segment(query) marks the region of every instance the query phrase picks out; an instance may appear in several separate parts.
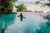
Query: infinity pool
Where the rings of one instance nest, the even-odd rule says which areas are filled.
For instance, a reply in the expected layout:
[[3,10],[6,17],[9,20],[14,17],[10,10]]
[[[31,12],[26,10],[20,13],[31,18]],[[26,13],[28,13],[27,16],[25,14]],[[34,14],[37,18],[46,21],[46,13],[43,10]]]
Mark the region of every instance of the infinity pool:
[[37,13],[27,12],[23,12],[23,16],[27,18],[23,18],[22,22],[20,19],[21,18],[17,16],[20,15],[20,12],[16,13],[18,14],[1,14],[0,17],[0,33],[50,33],[50,15],[43,13]]

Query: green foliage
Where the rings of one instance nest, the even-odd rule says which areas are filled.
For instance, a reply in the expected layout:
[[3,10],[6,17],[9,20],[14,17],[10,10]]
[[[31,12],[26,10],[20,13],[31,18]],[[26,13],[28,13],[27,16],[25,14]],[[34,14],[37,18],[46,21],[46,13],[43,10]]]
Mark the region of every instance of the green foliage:
[[7,11],[10,12],[13,10],[13,6],[9,7],[7,7]]
[[0,11],[2,12],[6,12],[7,10],[4,6],[0,6]]
[[50,3],[44,3],[46,4],[41,5],[41,7],[45,7],[46,6],[50,7]]
[[23,11],[27,9],[25,5],[23,4],[25,3],[21,4],[17,6],[15,6],[17,9],[17,11]]
[[50,0],[49,1],[50,3]]
[[[12,11],[13,7],[12,5],[14,5],[12,4],[18,0],[0,0],[0,6],[4,6],[7,10],[8,12],[8,10]],[[10,8],[10,9],[9,10],[9,8]]]
[[41,7],[45,7],[46,6],[50,7],[50,0],[49,1],[49,3],[46,3],[40,6]]
[[42,7],[46,7],[43,5],[41,5],[40,8]]
[[4,6],[12,3],[18,1],[16,0],[0,0],[0,5]]
[[47,5],[49,8],[50,4],[50,3],[47,3],[43,5]]

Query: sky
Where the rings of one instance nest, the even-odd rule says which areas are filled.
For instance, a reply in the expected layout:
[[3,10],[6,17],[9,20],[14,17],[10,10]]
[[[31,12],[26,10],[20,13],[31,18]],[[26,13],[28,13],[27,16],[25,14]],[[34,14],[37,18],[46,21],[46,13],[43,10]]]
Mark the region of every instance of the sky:
[[39,0],[18,0],[18,2],[32,2],[37,1]]
[[[18,2],[34,2],[39,0],[18,0]],[[46,2],[48,1],[46,0],[45,0]]]

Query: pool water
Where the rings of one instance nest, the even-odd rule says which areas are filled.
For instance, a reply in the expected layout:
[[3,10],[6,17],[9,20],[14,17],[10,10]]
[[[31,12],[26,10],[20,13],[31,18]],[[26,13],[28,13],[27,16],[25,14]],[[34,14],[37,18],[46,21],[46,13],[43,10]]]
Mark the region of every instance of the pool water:
[[48,14],[43,13],[39,13],[27,12],[23,12],[23,16],[27,18],[23,18],[22,22],[20,19],[21,18],[17,16],[20,15],[20,12],[16,13],[18,14],[2,14],[0,17],[0,33],[50,33],[50,22],[49,24],[50,20],[50,16],[48,16]]

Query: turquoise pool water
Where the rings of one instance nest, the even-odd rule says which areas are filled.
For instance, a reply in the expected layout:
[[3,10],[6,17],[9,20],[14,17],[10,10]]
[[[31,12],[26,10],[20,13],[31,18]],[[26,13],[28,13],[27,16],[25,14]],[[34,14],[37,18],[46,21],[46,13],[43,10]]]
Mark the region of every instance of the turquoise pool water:
[[0,33],[50,33],[50,16],[47,15],[49,14],[41,13],[37,13],[27,12],[23,12],[23,16],[27,18],[23,18],[23,21],[20,20],[20,17],[16,17],[21,13],[19,12],[16,14],[1,14],[0,19]]

